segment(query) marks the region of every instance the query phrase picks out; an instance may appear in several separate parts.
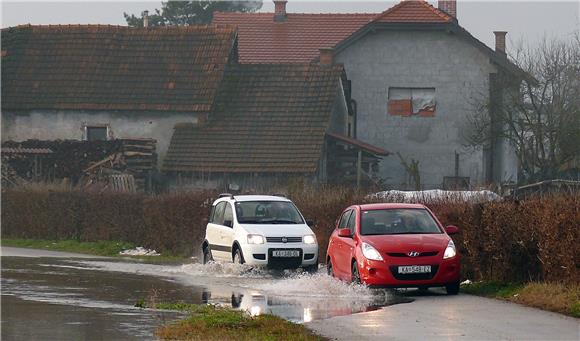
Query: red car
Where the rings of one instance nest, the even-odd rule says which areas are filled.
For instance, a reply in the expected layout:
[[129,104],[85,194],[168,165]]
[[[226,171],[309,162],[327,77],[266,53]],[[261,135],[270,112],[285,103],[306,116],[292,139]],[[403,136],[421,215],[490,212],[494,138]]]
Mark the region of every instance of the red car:
[[336,223],[336,228],[330,237],[326,260],[328,274],[346,281],[357,282],[374,287],[417,287],[422,289],[430,287],[445,287],[448,294],[455,295],[459,292],[460,278],[460,256],[450,236],[458,232],[458,228],[454,226],[443,227],[433,213],[425,205],[413,204],[368,204],[366,205],[355,205],[346,209]]

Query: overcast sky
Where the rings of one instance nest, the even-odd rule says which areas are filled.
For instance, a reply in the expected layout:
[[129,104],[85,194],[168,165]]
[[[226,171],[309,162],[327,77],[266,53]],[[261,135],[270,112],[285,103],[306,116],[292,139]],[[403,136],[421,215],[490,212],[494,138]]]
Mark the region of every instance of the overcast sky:
[[[458,22],[476,37],[490,46],[494,45],[493,30],[508,30],[508,44],[522,39],[534,43],[543,37],[568,37],[576,30],[580,30],[580,1],[466,1],[458,0]],[[69,1],[65,2],[43,1],[11,1],[2,0],[2,27],[6,27],[29,23],[34,24],[105,24],[126,25],[122,12],[137,14],[146,9],[151,10],[160,7],[160,1],[143,2],[105,1]],[[310,12],[314,13],[335,12],[380,12],[387,9],[397,2],[391,1],[307,1],[289,0],[287,7],[288,12]],[[266,0],[261,11],[273,12],[273,2]],[[436,0],[430,2],[436,6]]]

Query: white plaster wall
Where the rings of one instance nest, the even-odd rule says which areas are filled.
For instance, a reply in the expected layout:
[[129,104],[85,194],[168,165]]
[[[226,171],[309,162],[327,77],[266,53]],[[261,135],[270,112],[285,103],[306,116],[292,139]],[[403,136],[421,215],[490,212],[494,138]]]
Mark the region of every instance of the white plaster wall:
[[75,111],[35,110],[23,113],[2,112],[2,141],[10,140],[21,141],[29,139],[51,140],[60,139],[83,139],[83,125],[98,125],[109,124],[114,138],[152,138],[157,140],[157,151],[160,165],[167,151],[173,131],[174,125],[182,122],[197,123],[197,114],[152,113],[125,113],[100,111],[96,112],[82,111]]

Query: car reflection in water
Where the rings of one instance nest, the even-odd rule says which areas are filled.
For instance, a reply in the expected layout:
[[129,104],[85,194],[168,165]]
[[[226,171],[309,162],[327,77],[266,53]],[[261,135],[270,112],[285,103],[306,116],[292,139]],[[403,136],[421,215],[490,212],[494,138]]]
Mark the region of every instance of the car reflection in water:
[[236,292],[226,291],[222,292],[213,290],[212,292],[206,291],[202,294],[204,303],[230,307],[248,312],[252,316],[257,316],[263,314],[272,314],[296,323],[305,323],[321,319],[375,310],[388,305],[410,302],[412,299],[400,296],[389,290],[376,290],[374,295],[365,299],[357,298],[342,298],[316,297],[286,297],[266,294],[256,291]]

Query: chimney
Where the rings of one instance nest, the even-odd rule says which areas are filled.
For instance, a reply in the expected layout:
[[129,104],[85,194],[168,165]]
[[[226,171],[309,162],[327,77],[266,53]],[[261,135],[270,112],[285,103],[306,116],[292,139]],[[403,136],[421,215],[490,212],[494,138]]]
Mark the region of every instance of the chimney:
[[274,21],[279,22],[285,21],[287,16],[286,10],[286,6],[287,0],[274,0],[275,7],[274,20]]
[[334,49],[332,48],[322,48],[318,51],[320,51],[320,65],[330,66],[334,64]]
[[438,3],[438,9],[439,9],[454,17],[455,18],[457,18],[457,4],[456,0],[439,0]]
[[149,25],[148,10],[146,10],[142,12],[143,22],[143,27],[147,28]]
[[505,31],[494,31],[495,37],[495,51],[504,55],[506,55],[506,38],[507,32]]

